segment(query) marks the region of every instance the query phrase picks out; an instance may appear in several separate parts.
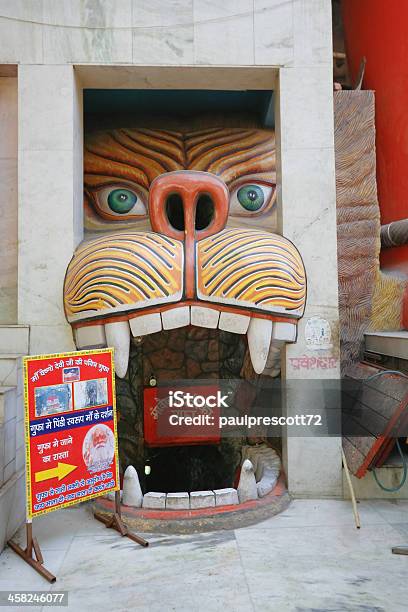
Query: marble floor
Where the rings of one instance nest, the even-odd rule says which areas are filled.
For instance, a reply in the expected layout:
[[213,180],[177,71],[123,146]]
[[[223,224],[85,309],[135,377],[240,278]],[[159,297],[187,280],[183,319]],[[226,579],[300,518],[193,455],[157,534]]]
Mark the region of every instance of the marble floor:
[[[391,555],[392,545],[408,544],[408,501],[364,501],[359,504],[362,528],[355,530],[350,502],[331,500],[294,500],[286,511],[257,525],[237,530],[179,536],[149,534],[150,547],[145,549],[109,530],[92,518],[87,504],[40,517],[34,521],[34,531],[40,542],[47,568],[57,575],[57,582],[51,586],[7,547],[0,556],[0,591],[9,589],[69,591],[69,608],[55,608],[78,612],[127,611],[168,612],[256,611],[297,612],[399,612],[408,609],[408,556]],[[5,607],[0,610],[38,610],[42,608]]]

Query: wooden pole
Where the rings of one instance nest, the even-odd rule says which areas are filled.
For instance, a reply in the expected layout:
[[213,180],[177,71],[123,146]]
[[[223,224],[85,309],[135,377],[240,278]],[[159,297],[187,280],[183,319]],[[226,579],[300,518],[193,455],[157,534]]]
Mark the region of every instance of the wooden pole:
[[346,458],[342,447],[342,459],[348,485],[349,487],[352,504],[353,512],[357,529],[360,529],[361,525],[358,511],[357,506],[354,490],[350,476]]

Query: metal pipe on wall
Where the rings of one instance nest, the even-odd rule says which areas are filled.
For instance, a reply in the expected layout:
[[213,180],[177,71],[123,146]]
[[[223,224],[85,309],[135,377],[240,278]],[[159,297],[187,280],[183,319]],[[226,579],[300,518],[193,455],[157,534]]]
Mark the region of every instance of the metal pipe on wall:
[[408,219],[402,219],[404,220],[395,221],[381,226],[381,244],[382,248],[388,248],[408,244]]

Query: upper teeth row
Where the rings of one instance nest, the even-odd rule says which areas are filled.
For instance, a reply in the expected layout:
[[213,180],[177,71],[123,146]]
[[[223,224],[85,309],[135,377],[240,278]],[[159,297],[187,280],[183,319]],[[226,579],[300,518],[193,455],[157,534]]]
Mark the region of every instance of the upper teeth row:
[[296,338],[296,324],[288,322],[273,322],[267,319],[240,314],[219,311],[215,309],[202,306],[182,306],[162,312],[141,315],[122,321],[75,328],[75,341],[78,349],[110,346],[114,348],[114,357],[116,374],[122,378],[126,375],[129,357],[130,333],[134,336],[138,337],[165,330],[175,329],[189,325],[211,328],[218,328],[225,331],[241,334],[247,333],[248,345],[254,370],[259,374],[264,372],[270,375],[275,371],[279,360],[279,350],[284,342],[293,342]]

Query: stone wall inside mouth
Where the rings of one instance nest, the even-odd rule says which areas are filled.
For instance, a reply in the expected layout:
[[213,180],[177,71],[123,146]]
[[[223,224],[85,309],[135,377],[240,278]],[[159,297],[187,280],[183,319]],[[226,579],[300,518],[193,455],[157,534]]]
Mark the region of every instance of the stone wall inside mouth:
[[[144,468],[147,459],[155,454],[158,469],[156,473],[161,472],[162,486],[155,489],[161,491],[174,490],[177,480],[176,476],[169,477],[166,485],[165,461],[166,451],[147,448],[144,443],[143,420],[143,387],[149,385],[150,378],[153,374],[159,382],[184,379],[236,379],[240,377],[246,350],[246,340],[244,336],[218,330],[191,326],[162,332],[143,337],[142,343],[132,337],[128,371],[124,379],[116,378],[116,388],[118,419],[119,450],[121,471],[124,472],[128,465],[133,465],[138,473],[143,491],[154,490],[145,477]],[[215,488],[233,485],[224,483],[233,481],[236,467],[239,463],[240,448],[245,441],[241,438],[227,438],[211,450],[201,447],[187,446],[178,451],[167,451],[172,462],[182,472],[189,466],[183,480],[194,489],[200,489],[206,483],[215,482]],[[218,453],[218,457],[210,457],[211,453]],[[217,464],[218,469],[208,468]]]
[[245,354],[246,342],[244,337],[215,329],[210,329],[192,326],[161,332],[147,336],[143,340],[143,364],[144,384],[148,385],[152,373],[160,381],[183,379],[211,379],[239,377]]

